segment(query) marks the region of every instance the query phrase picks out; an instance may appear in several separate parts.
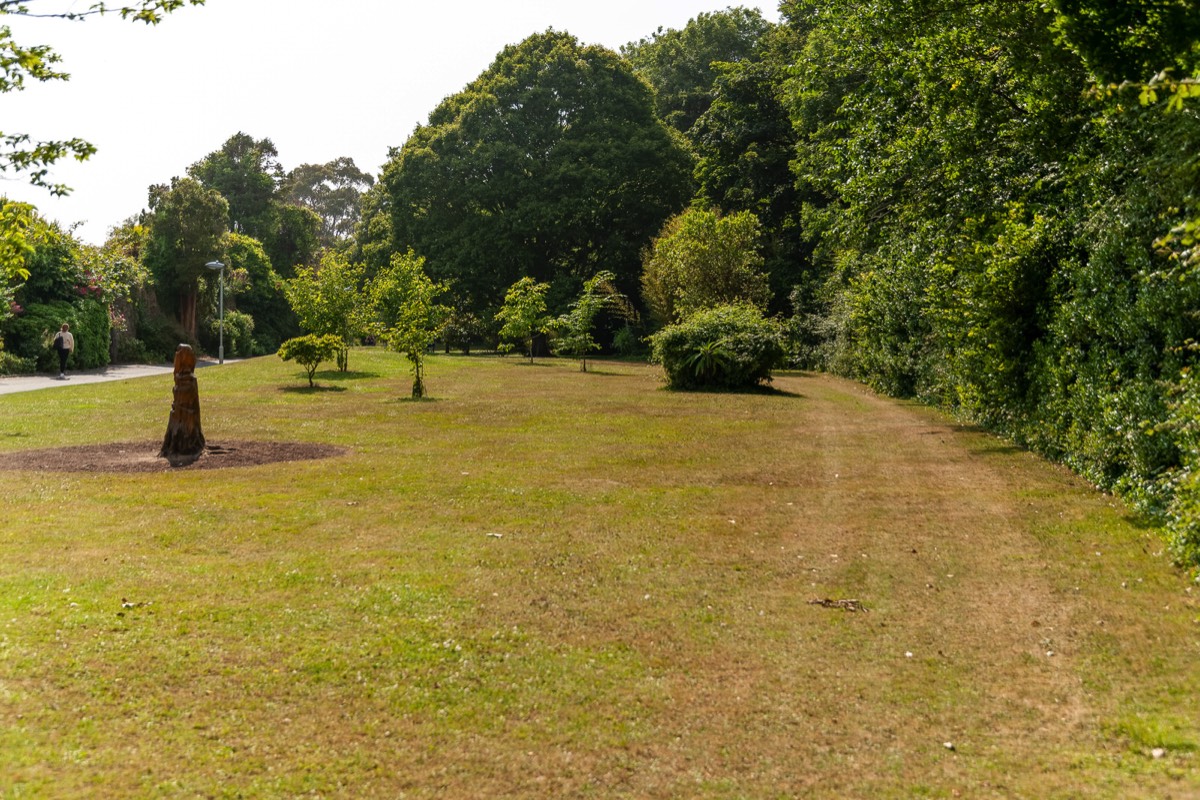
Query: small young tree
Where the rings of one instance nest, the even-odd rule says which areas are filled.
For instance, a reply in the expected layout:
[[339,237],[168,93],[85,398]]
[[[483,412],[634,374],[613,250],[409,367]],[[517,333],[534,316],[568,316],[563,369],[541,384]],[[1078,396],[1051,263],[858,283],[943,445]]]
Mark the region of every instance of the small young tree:
[[375,327],[381,339],[390,349],[403,353],[411,363],[414,378],[412,397],[417,400],[425,396],[424,373],[424,357],[442,331],[451,309],[436,302],[436,298],[447,290],[447,285],[432,281],[424,271],[424,260],[410,250],[404,254],[393,254],[389,265],[372,280],[369,287],[369,294],[375,317]]
[[369,311],[369,303],[362,289],[365,267],[350,263],[343,255],[327,249],[317,267],[298,267],[294,278],[286,281],[286,296],[303,329],[318,335],[336,335],[342,342],[337,354],[337,368],[343,372],[348,371],[348,351],[355,338],[366,328]]
[[530,277],[523,277],[508,289],[502,308],[495,314],[495,319],[501,323],[500,337],[507,340],[525,343],[531,364],[534,357],[533,340],[536,335],[546,331],[552,320],[547,314],[545,296],[550,287],[548,283],[539,283]]
[[585,283],[581,295],[571,306],[571,310],[551,323],[557,337],[556,348],[562,354],[579,358],[581,371],[587,372],[587,355],[600,348],[592,334],[597,315],[606,309],[627,320],[636,319],[636,313],[629,301],[615,286],[616,275],[606,270],[598,273]]
[[341,339],[334,335],[325,335],[319,336],[311,334],[290,339],[282,343],[277,353],[279,357],[285,361],[297,361],[306,371],[310,388],[314,386],[314,373],[321,363],[335,358],[339,352],[342,345]]

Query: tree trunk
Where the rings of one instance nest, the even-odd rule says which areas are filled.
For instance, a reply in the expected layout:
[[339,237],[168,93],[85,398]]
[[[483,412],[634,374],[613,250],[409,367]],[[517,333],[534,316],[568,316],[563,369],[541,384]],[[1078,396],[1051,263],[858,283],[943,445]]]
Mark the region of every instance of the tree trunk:
[[197,295],[195,288],[190,288],[180,291],[178,314],[180,324],[190,341],[197,341],[197,321],[196,317]]

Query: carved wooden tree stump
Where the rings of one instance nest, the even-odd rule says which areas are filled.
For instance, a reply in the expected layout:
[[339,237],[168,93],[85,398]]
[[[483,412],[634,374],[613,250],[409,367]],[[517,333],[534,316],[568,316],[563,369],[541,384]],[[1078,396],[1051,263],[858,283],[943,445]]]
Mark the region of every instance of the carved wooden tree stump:
[[179,344],[174,361],[174,381],[173,400],[168,427],[159,456],[166,458],[174,466],[186,465],[197,460],[205,449],[205,441],[201,428],[200,407],[198,393],[198,384],[194,375],[196,360],[194,352],[189,345]]

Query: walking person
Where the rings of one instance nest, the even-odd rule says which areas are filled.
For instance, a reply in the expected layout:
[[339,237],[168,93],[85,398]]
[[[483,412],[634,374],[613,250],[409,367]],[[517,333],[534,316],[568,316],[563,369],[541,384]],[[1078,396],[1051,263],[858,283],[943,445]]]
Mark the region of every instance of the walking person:
[[70,332],[68,323],[63,323],[60,330],[54,337],[53,342],[53,346],[58,353],[60,365],[60,379],[66,379],[65,373],[68,357],[73,350],[75,345],[74,338]]

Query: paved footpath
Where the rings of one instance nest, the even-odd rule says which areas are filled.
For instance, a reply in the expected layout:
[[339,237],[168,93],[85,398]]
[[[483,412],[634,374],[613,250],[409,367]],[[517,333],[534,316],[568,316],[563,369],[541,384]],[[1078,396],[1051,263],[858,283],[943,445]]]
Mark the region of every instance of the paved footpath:
[[[158,365],[125,364],[109,366],[101,369],[70,372],[64,380],[47,374],[7,376],[0,376],[0,395],[59,387],[75,384],[122,380],[153,375],[173,374],[173,366],[169,364]],[[216,365],[216,361],[200,360],[197,367]],[[227,358],[226,363],[232,363]]]

